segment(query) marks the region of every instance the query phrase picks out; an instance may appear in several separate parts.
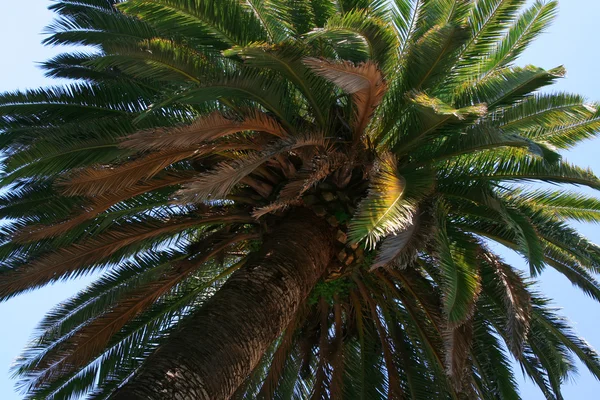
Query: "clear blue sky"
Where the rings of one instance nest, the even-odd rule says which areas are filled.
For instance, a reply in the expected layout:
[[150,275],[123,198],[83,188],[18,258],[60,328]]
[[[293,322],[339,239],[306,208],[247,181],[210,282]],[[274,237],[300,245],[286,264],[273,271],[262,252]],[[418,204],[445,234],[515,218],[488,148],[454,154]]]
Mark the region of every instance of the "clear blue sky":
[[[539,39],[522,58],[520,64],[533,64],[547,68],[565,64],[569,73],[553,90],[567,91],[583,94],[591,100],[600,101],[600,80],[597,73],[600,63],[600,52],[596,46],[600,31],[600,0],[562,0],[558,19],[547,33]],[[57,54],[60,50],[41,47],[42,29],[51,21],[52,15],[45,9],[51,2],[47,0],[22,0],[4,5],[0,17],[0,92],[18,89],[35,88],[49,83],[35,64]],[[88,277],[82,280],[54,285],[0,304],[0,320],[3,325],[0,329],[0,400],[14,400],[22,398],[13,391],[14,381],[10,381],[8,370],[11,363],[29,339],[37,323],[48,310],[80,289],[92,280]],[[568,281],[548,269],[542,276],[540,285],[542,292],[554,299],[579,333],[587,339],[595,348],[600,349],[600,304],[595,303],[573,288]],[[566,400],[592,399],[600,398],[600,384],[580,365],[580,377],[565,387],[564,394]],[[586,143],[567,154],[567,158],[582,166],[589,166],[600,175],[600,139]],[[520,389],[524,400],[544,400],[543,395],[529,382],[525,382]],[[600,243],[600,229],[598,225],[577,225],[579,229],[596,243]],[[505,252],[504,257],[515,265],[523,266],[523,262],[518,256]],[[517,369],[517,376],[522,376]]]

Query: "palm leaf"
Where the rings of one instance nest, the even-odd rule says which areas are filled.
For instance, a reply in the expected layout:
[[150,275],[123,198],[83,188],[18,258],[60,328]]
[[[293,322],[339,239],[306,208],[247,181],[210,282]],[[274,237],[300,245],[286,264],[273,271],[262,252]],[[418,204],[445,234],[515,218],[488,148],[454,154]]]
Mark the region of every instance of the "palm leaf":
[[167,0],[136,1],[138,0],[120,4],[120,10],[128,14],[139,18],[161,31],[169,31],[184,36],[195,37],[201,44],[211,44],[220,47],[235,45],[244,45],[254,41],[259,41],[267,39],[267,33],[258,17],[239,2],[230,0],[226,0],[222,2],[198,2],[191,0],[183,2]]
[[133,197],[155,190],[184,183],[192,179],[194,174],[186,173],[182,171],[136,185],[130,187],[122,191],[94,197],[90,202],[84,206],[82,212],[78,215],[67,220],[49,225],[31,225],[24,228],[19,232],[15,233],[15,240],[21,242],[35,241],[61,235],[66,233],[75,227],[89,220],[94,218],[111,207],[118,203]]
[[554,18],[558,8],[558,1],[552,1],[546,2],[541,0],[537,0],[529,9],[524,12],[509,30],[498,46],[498,48],[486,63],[484,67],[486,75],[510,63],[517,58],[534,38],[544,31]]
[[518,358],[522,355],[523,347],[530,328],[531,307],[531,299],[525,283],[522,276],[511,267],[505,264],[494,256],[488,253],[484,255],[486,261],[482,265],[484,283],[483,286],[490,297],[494,299],[500,299],[507,314],[507,320],[505,330],[505,335],[508,339],[509,350]]
[[474,245],[469,238],[461,238],[461,244],[464,246],[460,248],[458,243],[452,243],[449,236],[445,230],[445,225],[442,221],[438,234],[439,256],[438,254],[443,283],[442,287],[444,294],[444,310],[451,326],[459,326],[472,316],[477,298],[481,289],[480,276],[478,269],[478,263],[474,261]]
[[375,109],[380,103],[386,91],[386,86],[381,73],[375,64],[371,63],[366,63],[355,66],[349,63],[336,63],[329,61],[309,58],[305,58],[303,62],[316,73],[330,81],[347,93],[351,94],[356,110],[356,119],[354,123],[354,132],[355,138],[359,137],[363,134],[373,115]]
[[380,239],[390,234],[406,229],[411,225],[416,205],[405,199],[406,180],[398,173],[396,163],[393,157],[389,156],[381,159],[374,173],[374,177],[368,195],[361,203],[356,214],[350,224],[350,239],[357,242],[365,239],[368,248],[373,248]]
[[209,199],[223,199],[232,190],[235,185],[241,181],[264,163],[280,154],[305,147],[324,147],[326,143],[323,138],[316,136],[304,138],[291,138],[277,142],[261,152],[252,153],[244,157],[240,157],[234,161],[221,163],[211,171],[200,175],[192,182],[187,184],[175,194],[175,199],[179,202],[197,202]]
[[222,114],[217,112],[201,118],[189,125],[177,128],[139,132],[125,138],[121,144],[122,147],[140,150],[187,149],[193,146],[213,141],[238,132],[249,131],[255,131],[267,133],[279,137],[286,137],[286,133],[276,120],[263,113],[254,113],[243,117],[239,120],[226,117]]
[[104,234],[86,241],[66,247],[13,270],[7,271],[2,274],[3,278],[0,287],[0,298],[6,299],[24,291],[41,286],[54,281],[78,275],[91,269],[101,261],[128,246],[146,239],[153,238],[170,234],[206,224],[221,223],[228,221],[251,222],[247,217],[239,216],[228,216],[216,214],[199,220],[186,218],[172,220],[167,223],[163,221],[154,221],[144,224],[129,226],[124,229],[115,229]]
[[96,196],[106,194],[107,192],[125,189],[134,185],[141,181],[150,179],[172,164],[198,154],[200,150],[185,148],[187,149],[170,149],[153,153],[122,165],[116,168],[111,166],[89,168],[77,173],[60,183],[65,194],[70,195],[77,195]]

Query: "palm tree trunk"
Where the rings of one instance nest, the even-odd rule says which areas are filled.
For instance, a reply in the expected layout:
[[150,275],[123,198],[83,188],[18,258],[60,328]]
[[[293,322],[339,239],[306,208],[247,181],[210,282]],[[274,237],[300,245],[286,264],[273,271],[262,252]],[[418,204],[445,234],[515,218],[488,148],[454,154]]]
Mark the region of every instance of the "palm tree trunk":
[[112,396],[114,400],[179,399],[210,400],[229,399],[257,364],[268,347],[289,323],[295,312],[326,269],[334,254],[335,248],[330,227],[306,209],[296,210],[277,228],[270,234],[258,256],[232,275],[214,297],[160,348],[146,362],[136,375]]

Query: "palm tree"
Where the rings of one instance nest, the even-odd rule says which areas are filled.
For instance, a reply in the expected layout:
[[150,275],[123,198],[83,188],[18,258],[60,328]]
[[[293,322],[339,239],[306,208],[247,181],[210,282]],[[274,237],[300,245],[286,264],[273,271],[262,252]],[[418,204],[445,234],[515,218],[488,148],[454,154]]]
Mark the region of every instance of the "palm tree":
[[[254,398],[301,399],[519,399],[510,356],[550,399],[561,399],[561,384],[575,373],[574,355],[600,379],[600,357],[531,285],[546,267],[554,268],[591,297],[600,301],[600,249],[567,225],[570,220],[600,222],[600,200],[572,191],[537,183],[600,187],[594,173],[563,161],[559,152],[595,135],[600,128],[600,109],[574,94],[538,92],[566,74],[563,68],[514,67],[519,54],[553,20],[557,1],[494,0],[59,0],[51,7],[58,15],[46,44],[86,46],[43,63],[49,76],[74,80],[68,85],[0,95],[0,138],[5,153],[0,216],[10,222],[2,227],[0,299],[94,271],[104,272],[96,282],[48,314],[14,370],[28,398],[201,399]],[[492,250],[498,243],[519,253],[530,263],[529,277],[506,263]]]

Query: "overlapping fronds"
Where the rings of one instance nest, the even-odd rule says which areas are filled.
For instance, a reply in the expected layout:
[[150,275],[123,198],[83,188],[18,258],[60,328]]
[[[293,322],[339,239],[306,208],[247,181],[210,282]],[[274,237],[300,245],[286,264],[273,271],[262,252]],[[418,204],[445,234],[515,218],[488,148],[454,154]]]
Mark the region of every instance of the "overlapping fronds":
[[376,108],[380,103],[386,91],[386,86],[380,71],[375,64],[371,63],[360,64],[356,66],[348,63],[333,63],[329,61],[316,59],[307,58],[303,62],[310,67],[317,73],[330,81],[347,93],[352,94],[352,98],[356,109],[356,120],[354,123],[354,131],[355,135],[360,137],[363,133],[374,113]]
[[444,293],[444,310],[447,315],[448,321],[453,327],[460,326],[472,317],[475,308],[475,304],[481,288],[480,267],[476,259],[474,245],[469,238],[461,238],[460,242],[452,243],[443,226],[439,231],[438,247],[442,286]]
[[184,217],[170,221],[150,221],[143,224],[128,226],[110,231],[96,237],[66,247],[46,256],[39,257],[35,260],[14,269],[2,272],[0,296],[4,299],[23,291],[74,275],[78,275],[89,269],[104,265],[99,263],[124,248],[147,239],[159,237],[178,232],[194,227],[222,222],[251,222],[249,218],[243,215],[231,215],[227,216],[216,214],[204,216],[200,215],[196,218]]
[[263,164],[280,154],[296,150],[300,150],[304,147],[308,148],[317,147],[325,147],[326,143],[323,138],[316,136],[309,136],[305,138],[292,138],[278,142],[260,152],[251,153],[246,156],[242,156],[230,162],[226,161],[219,164],[212,170],[201,175],[178,191],[175,196],[178,202],[196,202],[211,199],[216,200],[223,199],[234,187],[237,184]]
[[[201,310],[217,296],[234,271],[243,272],[256,251],[260,255],[274,230],[309,209],[333,234],[330,261],[308,297],[295,299],[297,308],[253,370],[245,371],[233,398],[432,399],[519,399],[511,354],[548,399],[561,398],[561,384],[575,374],[575,357],[600,378],[600,356],[553,310],[550,301],[534,292],[532,277],[551,267],[593,299],[600,301],[600,248],[568,225],[568,221],[600,222],[600,200],[577,192],[579,186],[600,190],[595,172],[564,161],[560,152],[596,136],[600,129],[600,106],[577,95],[541,91],[567,74],[563,67],[548,69],[518,65],[518,56],[549,25],[557,11],[557,1],[493,0],[57,0],[51,7],[58,16],[48,29],[47,45],[89,45],[88,50],[69,50],[42,64],[48,76],[74,80],[68,85],[0,94],[0,141],[6,158],[2,160],[0,215],[6,221],[0,230],[0,301],[58,280],[74,278],[91,271],[103,271],[96,283],[50,312],[14,369],[26,398],[111,398],[123,384],[152,369],[153,351],[170,343],[171,333],[205,316]],[[497,242],[518,252],[529,264],[531,277],[502,261],[488,242]],[[571,184],[571,190],[530,187],[531,183]],[[175,369],[159,373],[177,380]],[[252,282],[245,282],[246,293],[255,289]]]
[[[332,55],[337,55],[339,59],[355,62],[365,61],[369,59],[375,61],[384,72],[393,67],[391,61],[397,45],[396,36],[386,21],[376,16],[372,16],[362,10],[350,6],[348,10],[344,10],[340,13],[331,15],[323,26],[313,29],[306,37],[308,43],[325,42],[330,46]],[[326,53],[321,56],[331,56]]]
[[131,186],[119,192],[94,197],[88,204],[84,204],[80,213],[72,218],[46,226],[42,225],[35,225],[26,227],[22,231],[15,234],[15,240],[21,242],[35,241],[64,234],[84,222],[94,218],[99,214],[107,210],[116,204],[139,195],[166,187],[179,185],[193,179],[194,173],[182,171],[176,174],[169,175],[159,178]]
[[[205,244],[206,249],[196,258],[175,263],[162,273],[161,277],[139,287],[124,296],[112,307],[105,313],[89,321],[84,325],[75,329],[66,337],[62,338],[37,361],[34,370],[43,371],[42,375],[36,378],[36,386],[55,379],[60,376],[70,373],[74,369],[85,365],[102,350],[111,338],[127,323],[172,289],[176,285],[225,248],[235,242],[256,237],[252,235],[238,235],[231,238],[215,242],[212,247]],[[214,238],[208,237],[207,242],[214,242]]]
[[167,0],[137,1],[126,2],[120,5],[120,9],[130,15],[136,16],[159,30],[184,37],[190,37],[200,44],[218,44],[220,48],[233,45],[242,45],[252,42],[266,39],[268,34],[263,25],[259,16],[247,5],[260,2],[249,2],[245,5],[241,2],[230,0],[226,0],[222,2],[198,2],[193,0],[182,2]]

